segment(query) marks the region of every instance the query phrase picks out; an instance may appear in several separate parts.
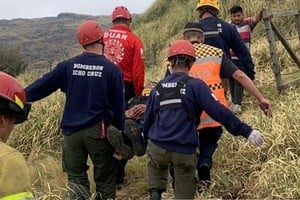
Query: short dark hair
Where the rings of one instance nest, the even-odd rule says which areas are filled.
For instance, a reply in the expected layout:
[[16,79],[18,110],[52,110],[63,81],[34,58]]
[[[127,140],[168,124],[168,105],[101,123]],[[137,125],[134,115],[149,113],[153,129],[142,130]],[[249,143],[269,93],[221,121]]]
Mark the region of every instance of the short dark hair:
[[243,10],[241,6],[238,6],[236,5],[230,8],[230,12],[231,14],[235,14],[235,13],[239,12],[243,13]]
[[203,6],[199,8],[196,10],[200,13],[199,14],[200,19],[206,11],[207,12],[211,14],[216,17],[218,16],[219,12],[219,10],[211,6]]
[[117,18],[112,22],[115,23],[122,23],[127,24],[125,23],[131,22],[131,19],[127,19],[123,17],[119,17]]
[[185,63],[186,66],[189,66],[189,63],[194,62],[195,62],[195,58],[192,57],[187,55],[181,54],[177,55],[175,55],[171,57],[168,59],[169,61],[173,60],[177,60],[176,61],[181,63]]
[[84,45],[83,46],[84,50],[85,49],[87,48],[87,46],[93,45],[97,43],[99,44],[99,43],[103,45],[104,46],[103,38],[100,39],[94,42]]

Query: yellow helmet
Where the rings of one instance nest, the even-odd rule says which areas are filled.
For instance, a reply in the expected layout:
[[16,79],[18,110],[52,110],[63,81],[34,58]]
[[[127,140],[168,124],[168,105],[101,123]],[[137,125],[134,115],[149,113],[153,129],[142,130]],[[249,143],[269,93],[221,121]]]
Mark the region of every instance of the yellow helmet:
[[196,10],[197,10],[201,7],[206,6],[210,6],[218,10],[218,12],[220,12],[220,8],[218,0],[199,0],[199,2],[197,4]]
[[158,83],[154,82],[151,82],[147,83],[144,87],[144,88],[142,92],[142,96],[149,96],[149,95],[151,91],[156,85]]

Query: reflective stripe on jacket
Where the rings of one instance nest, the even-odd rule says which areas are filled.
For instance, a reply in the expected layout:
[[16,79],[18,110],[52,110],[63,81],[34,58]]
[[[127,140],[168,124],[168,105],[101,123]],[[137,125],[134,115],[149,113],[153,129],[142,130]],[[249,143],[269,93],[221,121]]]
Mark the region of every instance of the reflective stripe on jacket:
[[[224,106],[228,107],[227,102],[225,98],[225,92],[221,81],[220,74],[221,65],[223,53],[222,50],[208,45],[202,44],[193,44],[196,51],[196,56],[197,58],[190,70],[190,76],[198,78],[202,80],[208,85],[215,96]],[[204,112],[203,112],[200,118],[200,123],[197,130],[207,127],[215,127],[222,125],[214,120]]]
[[240,37],[236,29],[230,24],[216,17],[212,17],[208,17],[200,20],[199,22],[204,32],[205,38],[205,44],[213,46],[222,49],[224,53],[228,56],[230,56],[230,47],[234,51],[236,56],[237,56],[244,67],[246,73],[253,81],[255,77],[254,64],[249,51]]
[[13,194],[8,196],[2,197],[1,196],[0,200],[34,200],[34,197],[32,193],[30,192],[20,192],[22,193]]

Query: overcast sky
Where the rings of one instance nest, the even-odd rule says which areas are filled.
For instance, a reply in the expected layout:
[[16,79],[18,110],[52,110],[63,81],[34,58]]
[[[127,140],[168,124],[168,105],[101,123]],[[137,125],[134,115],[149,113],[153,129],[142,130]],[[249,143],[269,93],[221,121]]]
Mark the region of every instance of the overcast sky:
[[131,13],[141,13],[145,11],[156,0],[0,0],[0,19],[26,18],[36,18],[52,16],[56,16],[60,13],[65,12],[70,12],[79,14],[100,15],[110,15],[112,11],[115,6],[124,5],[129,9]]

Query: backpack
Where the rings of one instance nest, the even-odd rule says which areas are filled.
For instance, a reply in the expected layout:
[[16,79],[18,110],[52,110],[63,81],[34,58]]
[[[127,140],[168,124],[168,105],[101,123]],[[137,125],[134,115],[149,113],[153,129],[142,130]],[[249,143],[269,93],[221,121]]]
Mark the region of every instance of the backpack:
[[191,79],[193,79],[194,78],[187,75],[186,75],[180,79],[177,83],[176,87],[163,87],[161,82],[159,82],[156,86],[156,91],[159,93],[160,97],[160,109],[158,110],[165,110],[177,108],[183,108],[187,114],[189,119],[193,120],[197,125],[199,121],[199,117],[195,117],[195,114],[187,108],[182,105],[182,94],[185,94],[185,87],[187,82]]

